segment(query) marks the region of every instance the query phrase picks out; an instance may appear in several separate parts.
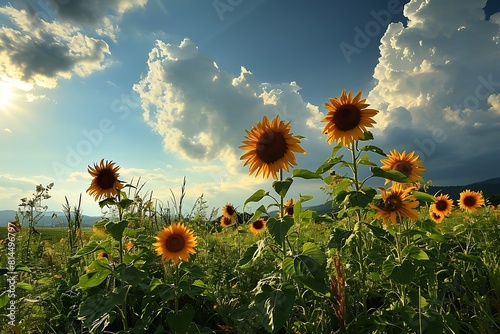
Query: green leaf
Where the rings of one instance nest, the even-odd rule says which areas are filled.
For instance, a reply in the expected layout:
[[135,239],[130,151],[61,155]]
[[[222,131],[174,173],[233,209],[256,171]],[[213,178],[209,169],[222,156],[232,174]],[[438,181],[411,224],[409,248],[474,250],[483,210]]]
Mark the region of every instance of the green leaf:
[[294,262],[294,258],[290,257],[286,257],[283,261],[282,264],[282,268],[284,272],[288,275],[292,277],[296,275],[295,271]]
[[185,304],[182,309],[177,312],[173,311],[169,312],[166,317],[168,325],[174,334],[183,334],[192,333],[189,328],[193,325],[192,321],[195,313],[194,307],[190,304]]
[[111,293],[104,294],[98,293],[88,295],[80,305],[78,315],[78,320],[82,321],[86,328],[90,328],[91,332],[95,332],[92,328],[100,323],[103,318],[107,317],[110,311],[123,302],[123,296],[119,294]]
[[30,268],[25,265],[16,265],[15,269],[13,270],[16,271],[31,272]]
[[0,309],[2,309],[8,304],[10,299],[9,299],[7,291],[5,291],[0,294]]
[[294,224],[293,218],[289,216],[285,216],[282,220],[278,220],[271,218],[267,221],[266,225],[271,235],[277,244],[281,245],[284,241],[287,234],[290,229]]
[[117,203],[117,206],[124,210],[128,208],[134,201],[130,199],[126,198],[123,199],[119,201],[121,202]]
[[328,288],[326,284],[326,280],[322,280],[309,276],[295,276],[294,279],[304,285],[308,289],[320,294],[324,296],[329,294]]
[[416,268],[410,261],[406,260],[401,264],[390,261],[385,262],[383,265],[383,270],[384,274],[397,283],[402,284],[409,284],[413,279],[416,272]]
[[320,264],[320,263],[311,257],[306,255],[300,254],[294,257],[294,268],[296,276],[308,276],[316,278],[314,279],[322,280],[325,276],[325,272],[324,268],[325,266]]
[[105,258],[99,258],[92,262],[88,269],[87,273],[81,276],[78,284],[80,288],[85,289],[91,288],[99,285],[110,275],[111,271],[108,264],[108,260]]
[[373,166],[377,166],[377,164],[373,163],[370,159],[370,158],[368,154],[366,154],[358,160],[358,163],[364,165]]
[[281,197],[285,197],[290,187],[293,182],[293,179],[289,177],[288,178],[282,181],[274,181],[272,185],[274,189]]
[[401,183],[412,183],[412,180],[410,179],[404,174],[398,171],[394,170],[384,170],[378,167],[372,167],[371,169],[373,176],[381,177],[389,180]]
[[259,241],[253,244],[246,249],[242,256],[239,260],[238,264],[239,266],[243,266],[256,259],[260,254],[265,245],[263,240],[259,240]]
[[77,251],[75,255],[70,258],[74,259],[82,257],[103,249],[105,250],[111,248],[111,240],[107,240],[100,243],[93,241],[88,242],[85,246]]
[[426,202],[431,202],[431,203],[435,202],[435,200],[434,196],[431,195],[424,192],[416,191],[412,191],[412,193],[418,200]]
[[292,289],[282,288],[284,289],[267,289],[255,296],[256,310],[258,318],[260,322],[269,333],[274,333],[283,327],[290,318],[295,299],[295,291]]
[[365,131],[364,133],[364,137],[359,139],[361,140],[359,141],[365,141],[374,139],[374,138],[373,134],[369,131]]
[[359,149],[362,151],[370,151],[378,154],[384,156],[386,156],[386,154],[383,150],[376,146],[370,145],[368,145],[361,148]]
[[314,196],[310,195],[300,195],[300,202],[304,203],[305,202],[310,200],[314,198]]
[[253,194],[244,202],[244,206],[249,203],[252,202],[257,202],[259,201],[267,195],[270,193],[262,189],[259,189]]
[[330,236],[327,246],[329,249],[334,248],[338,250],[342,249],[346,243],[347,239],[350,237],[353,232],[351,230],[347,230],[339,228],[334,228]]
[[33,288],[31,284],[24,282],[18,282],[17,285],[17,287],[28,291],[31,291]]
[[359,207],[363,208],[367,207],[369,203],[371,203],[374,197],[377,193],[376,190],[370,187],[364,187],[359,191],[352,191],[348,193],[349,202],[352,207]]
[[331,157],[326,159],[320,167],[319,166],[315,173],[320,175],[328,171],[332,168],[337,164],[342,161],[343,157],[344,156],[341,156],[337,157]]
[[128,221],[124,220],[117,222],[116,223],[111,221],[106,224],[105,227],[108,232],[115,240],[120,241],[123,235],[123,233],[125,229],[128,225]]
[[312,258],[317,261],[320,266],[322,267],[326,266],[327,259],[324,251],[319,248],[315,243],[311,242],[305,242],[302,249],[302,254],[303,254]]
[[141,281],[149,276],[148,274],[132,265],[121,264],[116,268],[115,273],[116,277],[123,282],[125,282],[133,286],[138,286]]
[[411,258],[418,260],[429,260],[429,257],[427,253],[422,249],[416,246],[412,245],[410,245],[405,250]]
[[116,205],[116,202],[114,198],[109,198],[105,199],[99,202],[100,209],[101,208],[103,208],[108,205]]
[[365,225],[371,230],[373,234],[376,238],[385,242],[389,244],[393,244],[395,239],[394,236],[382,228],[375,226],[366,223]]
[[322,178],[321,175],[315,172],[310,171],[306,169],[294,169],[292,173],[293,177],[299,177],[305,179],[320,179]]
[[251,223],[255,221],[260,218],[263,213],[268,214],[266,208],[265,209],[264,205],[261,205],[255,212],[251,219],[250,219],[249,223]]

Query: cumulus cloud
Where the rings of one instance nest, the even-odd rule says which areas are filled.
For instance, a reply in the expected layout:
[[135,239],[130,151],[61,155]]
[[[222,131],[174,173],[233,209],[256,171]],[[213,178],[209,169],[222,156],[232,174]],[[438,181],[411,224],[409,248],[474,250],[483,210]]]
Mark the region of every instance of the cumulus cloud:
[[500,84],[500,68],[497,63],[500,52],[500,14],[493,15],[486,21],[483,9],[487,1],[473,1],[436,0],[420,1],[412,0],[404,7],[404,15],[409,19],[406,27],[399,23],[391,23],[381,40],[379,61],[374,71],[376,84],[368,96],[368,101],[381,111],[376,118],[381,143],[387,148],[417,150],[428,166],[428,175],[446,182],[456,175],[470,179],[468,163],[473,162],[484,171],[474,179],[499,176],[491,163],[491,155],[500,153],[496,143],[500,124],[499,102]]
[[8,78],[29,84],[31,87],[36,86],[54,88],[59,78],[69,78],[74,74],[81,76],[87,76],[95,71],[106,68],[106,55],[110,54],[109,47],[105,41],[84,35],[77,29],[66,23],[56,22],[47,22],[29,14],[25,9],[19,10],[12,7],[0,7],[0,14],[9,18],[15,24],[14,28],[4,26],[0,28],[0,70]]
[[272,118],[279,114],[283,120],[293,121],[293,133],[304,135],[302,131],[309,132],[321,117],[317,107],[303,101],[299,92],[300,88],[295,82],[279,84],[259,83],[250,71],[243,67],[237,76],[219,69],[215,61],[198,50],[192,41],[186,38],[178,45],[158,41],[149,54],[147,74],[134,87],[141,97],[144,119],[151,128],[163,137],[165,150],[172,152],[187,160],[194,161],[207,161],[214,160],[227,161],[228,154],[234,154],[245,134],[244,129],[248,129],[265,115]]
[[119,25],[125,12],[146,6],[147,0],[112,0],[108,1],[86,0],[57,0],[52,1],[24,1],[16,2],[15,7],[11,5],[0,7],[0,16],[4,16],[10,20],[9,24],[0,27],[0,73],[11,80],[25,84],[27,91],[35,86],[54,88],[60,78],[70,79],[75,74],[83,77],[107,67],[112,63],[109,58],[110,50],[108,43],[102,37],[107,37],[116,43],[116,36],[119,31]]

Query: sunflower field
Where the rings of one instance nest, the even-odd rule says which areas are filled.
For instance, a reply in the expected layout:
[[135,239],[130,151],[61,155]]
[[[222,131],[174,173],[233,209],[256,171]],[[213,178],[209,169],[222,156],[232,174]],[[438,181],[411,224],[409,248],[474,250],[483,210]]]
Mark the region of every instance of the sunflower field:
[[[185,182],[173,207],[163,207],[139,181],[124,182],[119,179],[120,165],[104,159],[89,166],[89,194],[101,208],[108,208],[110,213],[88,230],[83,228],[80,204],[73,205],[67,200],[63,205],[68,227],[43,241],[35,228],[41,201],[48,198],[52,185],[38,186],[32,199],[22,199],[18,220],[9,223],[1,249],[0,272],[3,287],[0,296],[2,333],[376,333],[500,333],[500,210],[490,205],[480,192],[465,190],[456,199],[444,194],[429,194],[424,180],[425,166],[415,153],[394,149],[388,153],[372,144],[373,136],[369,129],[378,110],[370,109],[360,92],[354,96],[344,90],[339,98],[332,98],[324,105],[327,110],[323,132],[332,148],[316,171],[297,168],[295,154],[307,154],[301,146],[301,137],[292,133],[290,124],[277,117],[271,120],[265,117],[242,136],[242,158],[250,173],[269,180],[269,187],[248,195],[244,203],[234,203],[230,198],[224,207],[210,212],[202,196],[188,215],[183,209]],[[332,208],[324,214],[308,209],[309,194],[290,199],[287,195],[296,179],[321,180]],[[384,187],[374,188],[367,184],[378,179]]]

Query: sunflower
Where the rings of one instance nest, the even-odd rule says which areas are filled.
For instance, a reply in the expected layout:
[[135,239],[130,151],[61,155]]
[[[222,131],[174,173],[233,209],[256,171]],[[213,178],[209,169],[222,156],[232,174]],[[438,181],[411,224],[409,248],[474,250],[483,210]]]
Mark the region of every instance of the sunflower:
[[240,157],[240,161],[246,159],[244,166],[250,165],[249,172],[250,175],[256,171],[256,177],[261,174],[265,179],[271,176],[277,180],[277,174],[282,168],[289,172],[289,166],[298,165],[293,152],[302,153],[306,153],[299,145],[300,141],[299,137],[293,136],[290,132],[290,122],[285,124],[278,115],[271,121],[264,115],[262,122],[258,122],[250,131],[246,130],[247,136],[240,148],[249,151]]
[[165,227],[163,230],[159,231],[157,237],[156,235],[157,242],[153,243],[156,248],[157,254],[162,256],[162,260],[166,262],[172,259],[177,265],[180,259],[188,262],[190,255],[196,253],[194,248],[197,244],[196,239],[198,238],[193,234],[193,230],[189,229],[182,223],[172,223],[169,227]]
[[265,229],[266,225],[266,223],[264,219],[260,218],[250,224],[250,230],[255,234],[257,234],[261,232]]
[[103,251],[103,252],[98,253],[97,258],[106,258],[109,262],[110,258],[110,257],[108,253]]
[[348,96],[344,88],[340,98],[329,98],[330,103],[325,103],[325,107],[328,111],[327,116],[321,121],[327,123],[322,132],[327,134],[327,141],[330,145],[335,141],[342,141],[342,145],[346,146],[355,140],[363,138],[367,127],[371,127],[376,122],[371,118],[379,112],[374,109],[365,109],[370,105],[365,103],[366,99],[361,99],[362,90],[353,98],[350,91]]
[[444,214],[443,214],[440,212],[430,210],[429,213],[429,215],[433,221],[437,223],[441,223],[444,218]]
[[484,204],[484,199],[481,193],[467,189],[468,190],[465,190],[460,193],[459,204],[460,208],[468,212],[473,212]]
[[232,204],[230,203],[228,203],[222,208],[223,216],[232,220],[234,220],[235,219],[237,214],[236,210]]
[[284,216],[293,216],[294,214],[294,206],[297,201],[291,198],[292,199],[290,199],[284,203]]
[[220,220],[220,222],[221,226],[225,228],[231,226],[233,223],[234,221],[235,220],[224,216],[222,216]]
[[411,187],[406,187],[406,188],[399,184],[394,184],[391,188],[387,189],[379,188],[382,193],[382,201],[377,205],[370,203],[370,206],[378,211],[374,217],[383,219],[386,227],[389,225],[389,219],[395,226],[397,222],[397,218],[401,219],[403,218],[418,219],[418,214],[415,209],[419,204],[418,200],[412,195],[409,193],[415,188]]
[[[405,175],[415,183],[418,182],[420,175],[425,172],[425,168],[422,161],[419,160],[419,156],[413,151],[407,154],[404,150],[401,154],[396,150],[392,150],[386,159],[382,159],[381,162],[383,165],[380,169],[387,170],[395,170],[400,172]],[[387,179],[385,183],[390,182]]]
[[130,251],[134,246],[134,244],[129,240],[127,244],[126,243],[126,247],[127,251]]
[[103,158],[99,164],[94,164],[94,167],[88,166],[88,172],[93,178],[91,185],[87,190],[88,194],[94,197],[96,201],[101,199],[106,198],[117,195],[119,189],[124,188],[122,182],[118,180],[119,175],[118,171],[120,168],[119,166],[115,166],[115,163],[111,161],[107,161],[105,162]]
[[453,200],[449,198],[450,197],[446,194],[443,195],[435,196],[435,202],[431,204],[430,209],[430,211],[438,213],[442,216],[447,216],[451,213],[453,204]]

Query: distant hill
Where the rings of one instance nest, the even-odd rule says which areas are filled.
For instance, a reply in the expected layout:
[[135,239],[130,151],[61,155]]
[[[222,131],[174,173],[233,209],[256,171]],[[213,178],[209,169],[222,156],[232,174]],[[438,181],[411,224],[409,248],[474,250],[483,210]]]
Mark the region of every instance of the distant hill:
[[454,200],[458,200],[460,196],[460,192],[468,189],[472,191],[481,191],[485,198],[500,194],[500,177],[498,177],[466,185],[452,186],[430,186],[427,192],[433,195],[437,193],[448,194],[450,198]]
[[[47,211],[37,224],[36,227],[67,227],[67,222],[63,212]],[[0,210],[0,226],[5,227],[9,221],[15,220],[16,210]],[[88,216],[83,215],[82,227],[91,227],[95,222],[100,220],[100,217]],[[24,223],[27,224],[27,222]]]

